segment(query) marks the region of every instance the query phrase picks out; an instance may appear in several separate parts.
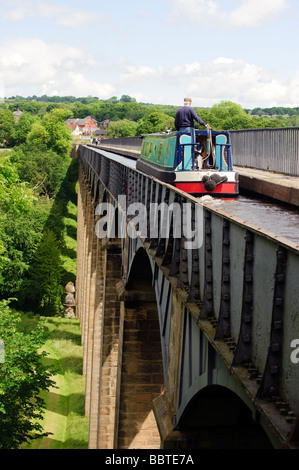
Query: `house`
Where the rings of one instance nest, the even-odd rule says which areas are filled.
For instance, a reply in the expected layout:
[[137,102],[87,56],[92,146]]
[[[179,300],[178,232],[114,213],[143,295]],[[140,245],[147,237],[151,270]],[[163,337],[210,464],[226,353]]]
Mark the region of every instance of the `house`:
[[92,135],[98,128],[98,124],[94,117],[92,116],[88,116],[82,119],[68,119],[66,123],[67,127],[69,127],[72,131],[72,135]]
[[71,132],[73,136],[79,136],[80,134],[80,129],[78,125],[76,124],[74,124],[70,123],[72,124],[67,124],[67,128],[68,127],[70,128],[72,132]]
[[106,134],[106,131],[102,129],[97,129],[94,134],[95,136],[99,137],[104,138]]
[[111,121],[110,119],[105,119],[107,120],[102,121],[99,123],[99,127],[105,130],[106,130]]

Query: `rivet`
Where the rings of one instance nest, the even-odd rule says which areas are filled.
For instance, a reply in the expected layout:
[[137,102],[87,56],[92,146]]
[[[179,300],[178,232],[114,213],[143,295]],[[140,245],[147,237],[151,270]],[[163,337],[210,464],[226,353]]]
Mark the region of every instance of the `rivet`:
[[279,330],[282,328],[282,321],[280,320],[278,320],[274,322],[274,329]]
[[273,343],[271,346],[272,351],[275,352],[279,352],[280,350],[280,343]]
[[273,375],[278,374],[279,370],[279,366],[275,365],[272,365],[271,368],[271,374]]

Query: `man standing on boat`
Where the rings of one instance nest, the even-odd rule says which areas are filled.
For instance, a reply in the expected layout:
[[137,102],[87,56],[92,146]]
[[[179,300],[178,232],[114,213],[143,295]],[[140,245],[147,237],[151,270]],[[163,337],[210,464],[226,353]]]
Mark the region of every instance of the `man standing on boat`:
[[195,136],[194,121],[196,121],[200,124],[208,128],[207,124],[199,117],[195,111],[191,106],[192,100],[189,98],[184,98],[184,106],[178,109],[175,118],[175,124],[176,130],[187,134],[191,136],[191,143],[193,144],[191,147],[184,149],[183,158],[184,162],[188,161],[187,167],[191,166],[190,159],[194,162],[195,158],[195,154],[193,146],[195,143]]
[[175,117],[175,124],[176,130],[180,131],[185,132],[193,136],[194,130],[194,120],[203,126],[207,127],[204,121],[199,117],[195,111],[191,106],[192,100],[189,98],[184,98],[184,106],[179,109],[178,110]]

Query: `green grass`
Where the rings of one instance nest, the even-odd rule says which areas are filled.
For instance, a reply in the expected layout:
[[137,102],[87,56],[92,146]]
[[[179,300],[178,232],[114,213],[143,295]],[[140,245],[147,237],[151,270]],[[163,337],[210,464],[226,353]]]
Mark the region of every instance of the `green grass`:
[[81,331],[79,323],[77,319],[68,319],[57,317],[55,318],[45,318],[45,325],[49,332],[49,338],[43,348],[48,355],[45,359],[46,364],[55,368],[55,374],[52,378],[55,382],[57,388],[53,388],[42,394],[46,404],[44,418],[42,424],[44,431],[52,434],[44,438],[33,440],[21,448],[28,449],[88,449],[88,432],[89,420],[84,415],[85,391],[85,379],[82,374],[83,354],[83,348],[81,345]]

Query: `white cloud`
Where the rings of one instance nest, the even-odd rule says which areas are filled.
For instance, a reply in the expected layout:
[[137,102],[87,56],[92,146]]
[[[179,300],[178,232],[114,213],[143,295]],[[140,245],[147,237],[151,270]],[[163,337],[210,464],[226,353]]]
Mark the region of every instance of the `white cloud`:
[[120,72],[119,79],[122,81],[135,80],[133,81],[140,80],[150,80],[154,78],[158,78],[163,76],[164,72],[162,65],[155,68],[143,65],[138,66],[131,64],[126,64],[124,61],[123,66],[123,71]]
[[169,21],[181,21],[184,17],[192,22],[212,28],[220,27],[233,28],[255,28],[269,21],[274,17],[277,16],[287,9],[289,4],[288,0],[241,0],[241,5],[234,9],[228,11],[220,5],[219,1],[203,0],[172,0],[173,8],[169,16]]
[[0,95],[5,85],[5,96],[20,95],[50,95],[97,96],[104,99],[116,95],[128,94],[140,101],[162,104],[180,104],[186,94],[193,98],[194,106],[210,106],[223,100],[229,100],[239,104],[246,108],[278,106],[297,106],[299,99],[299,70],[290,76],[284,76],[282,71],[272,71],[241,60],[235,60],[229,57],[220,57],[205,63],[193,62],[168,68],[160,65],[153,67],[141,64],[136,64],[123,57],[115,62],[100,63],[98,59],[80,49],[62,44],[48,44],[43,40],[35,38],[19,38],[0,45]]
[[179,104],[182,100],[184,95],[192,95],[194,106],[208,107],[223,100],[229,100],[240,104],[246,108],[252,108],[258,106],[297,106],[299,91],[299,72],[291,78],[276,76],[275,72],[264,69],[253,64],[249,64],[242,60],[235,60],[231,58],[220,57],[212,61],[205,63],[193,62],[189,64],[182,64],[168,69],[160,67],[153,68],[123,63],[119,64],[119,76],[123,88],[126,87],[126,93],[134,92],[133,96],[137,98],[138,93],[143,94],[143,101],[150,96],[149,101],[164,104]]
[[114,95],[114,86],[108,83],[101,83],[95,80],[89,79],[79,72],[74,71],[70,71],[63,77],[57,76],[55,80],[50,81],[42,85],[41,94],[45,94],[49,96],[57,95],[60,96],[67,96],[69,95],[79,97],[89,96],[88,95],[101,97],[106,99]]
[[94,96],[110,97],[114,92],[114,87],[109,83],[102,83],[101,80],[85,78],[78,70],[89,70],[96,66],[95,60],[79,49],[61,44],[48,44],[41,40],[33,38],[29,39],[23,38],[18,38],[0,46],[0,75],[6,87],[6,96],[19,94],[25,96],[32,94],[64,95],[85,96],[91,94]]
[[4,83],[2,79],[0,77],[0,103],[3,102],[4,98],[6,95]]
[[265,21],[269,20],[272,16],[276,16],[280,13],[285,10],[287,4],[286,0],[247,0],[243,1],[242,5],[228,15],[228,24],[233,27],[240,28],[255,27],[261,25]]
[[296,73],[292,75],[289,92],[289,98],[290,102],[295,103],[297,104],[294,106],[298,106],[299,100],[299,71],[296,72]]
[[99,21],[103,16],[99,14],[74,8],[70,6],[64,5],[50,5],[40,1],[37,5],[37,15],[46,18],[55,20],[59,25],[69,27],[75,28],[80,27],[84,27],[89,25],[95,21]]
[[102,20],[104,15],[87,11],[83,9],[75,8],[72,6],[62,4],[52,5],[51,4],[34,0],[23,0],[25,1],[15,0],[16,1],[5,2],[13,8],[6,10],[3,8],[2,14],[6,20],[17,21],[21,21],[29,17],[38,17],[52,20],[61,26],[73,28],[82,28],[90,26],[94,22]]
[[283,105],[289,100],[288,93],[290,85],[283,81],[273,78],[273,74],[262,68],[252,64],[248,64],[241,60],[225,59],[221,58],[206,64],[202,67],[200,72],[189,85],[188,90],[203,106],[208,106],[208,103],[217,102],[224,100],[230,100],[238,103],[245,107],[266,106]]
[[4,19],[6,20],[17,21],[21,21],[25,19],[26,17],[34,15],[33,14],[32,1],[28,1],[24,0],[25,1],[14,0],[16,1],[6,1],[5,4],[14,7],[10,10],[6,10],[4,4],[2,7],[2,14]]

